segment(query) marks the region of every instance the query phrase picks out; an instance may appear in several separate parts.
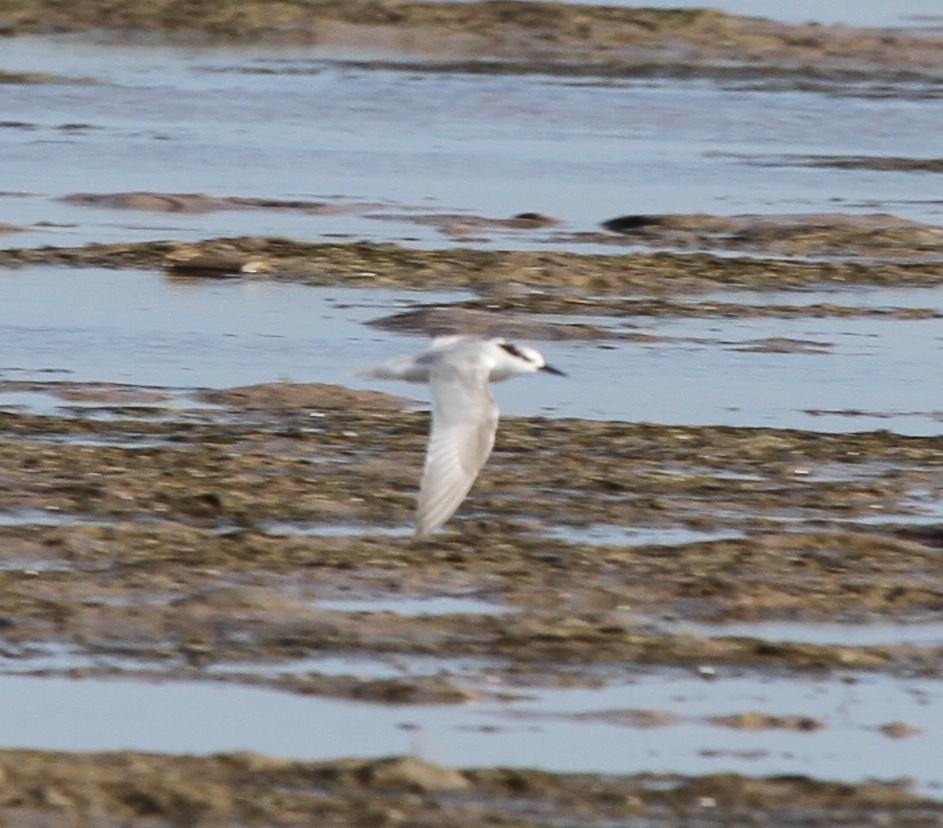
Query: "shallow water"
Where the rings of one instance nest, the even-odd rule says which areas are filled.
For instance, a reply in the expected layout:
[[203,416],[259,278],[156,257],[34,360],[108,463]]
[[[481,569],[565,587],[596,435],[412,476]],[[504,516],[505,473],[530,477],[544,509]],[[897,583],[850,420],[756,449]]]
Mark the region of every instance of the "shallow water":
[[780,622],[754,622],[747,623],[717,623],[670,622],[658,625],[671,632],[712,637],[724,636],[757,638],[768,641],[805,643],[829,646],[846,646],[850,647],[890,645],[943,646],[943,622],[908,623],[883,623],[879,622],[863,624]]
[[[129,679],[77,680],[15,676],[0,676],[0,690],[16,715],[0,718],[0,743],[7,747],[84,751],[128,749],[200,754],[246,749],[281,757],[309,759],[413,753],[433,762],[464,767],[517,766],[563,772],[631,773],[644,771],[685,773],[808,774],[844,781],[912,779],[916,790],[939,796],[943,790],[943,770],[936,758],[943,725],[940,683],[862,675],[848,682],[835,678],[816,680],[731,676],[709,681],[670,671],[596,689],[543,690],[512,701],[481,700],[463,705],[397,707],[290,695],[273,690],[202,682],[149,682]],[[822,726],[817,731],[729,729],[706,718],[760,712],[773,716],[809,716]],[[915,729],[911,736],[893,740],[880,729],[892,723]]]
[[[362,323],[415,305],[446,304],[468,298],[467,294],[308,287],[302,285],[238,280],[178,282],[154,273],[91,269],[73,270],[43,266],[0,274],[0,333],[8,346],[0,363],[0,380],[48,382],[51,368],[61,380],[170,387],[173,401],[155,405],[155,414],[168,405],[188,405],[185,389],[220,388],[275,381],[326,382],[426,399],[423,388],[354,377],[354,370],[424,348],[424,339],[377,333]],[[568,378],[537,376],[495,387],[495,397],[508,414],[672,423],[784,427],[824,431],[890,430],[910,434],[939,434],[943,409],[937,386],[925,379],[935,374],[943,348],[943,319],[849,318],[636,318],[627,330],[656,337],[651,343],[609,342],[605,344],[542,344],[550,362],[567,371]],[[849,301],[943,310],[943,288],[849,292]],[[49,395],[0,389],[0,407],[48,412],[76,404],[57,400],[53,383]],[[771,293],[762,299],[766,304],[791,303],[803,294]],[[769,339],[812,344],[784,351],[764,346]],[[102,296],[120,296],[124,310],[118,315]]]
[[727,529],[714,531],[695,530],[684,527],[625,527],[597,524],[584,527],[559,526],[552,528],[546,533],[548,537],[561,539],[571,543],[628,546],[639,546],[651,544],[664,545],[684,544],[741,537],[741,533]]
[[[57,378],[86,382],[98,381],[177,389],[220,388],[274,381],[353,383],[352,371],[384,358],[391,346],[389,337],[377,334],[361,324],[380,314],[421,304],[467,298],[465,294],[323,288],[268,282],[172,280],[157,273],[42,267],[0,273],[0,330],[7,345],[0,364],[0,375],[9,380],[48,380],[52,368]],[[121,313],[101,298],[120,296]],[[14,390],[11,401],[14,406],[30,402]],[[338,361],[338,353],[344,353],[346,361]],[[74,403],[61,401],[63,408]]]
[[14,511],[0,509],[0,527],[15,526],[63,526],[83,524],[90,524],[94,525],[98,522],[91,519],[84,515],[64,513],[56,510],[22,509]]
[[355,600],[320,600],[315,602],[315,606],[322,609],[338,612],[367,612],[372,613],[387,612],[406,617],[459,614],[468,615],[494,615],[513,611],[513,608],[469,596],[404,597],[400,596],[392,596]]
[[[544,75],[488,75],[354,63],[316,49],[143,47],[24,37],[2,42],[0,70],[45,72],[94,83],[0,84],[0,150],[6,160],[0,219],[29,229],[16,235],[15,245],[70,244],[163,238],[195,239],[218,235],[280,235],[303,239],[355,237],[436,247],[456,243],[434,227],[411,220],[418,213],[453,213],[504,218],[528,210],[560,218],[566,230],[591,230],[604,220],[627,213],[888,212],[933,223],[943,215],[943,202],[930,196],[932,173],[814,168],[776,162],[780,155],[926,157],[926,139],[938,126],[937,101],[921,99],[920,89],[884,90],[877,99],[853,85],[815,92],[769,87],[754,79],[728,82],[636,79],[593,80]],[[105,193],[147,191],[322,201],[351,210],[316,216],[301,210],[231,210],[199,214],[124,211],[67,205],[56,200],[77,192]],[[538,247],[547,244],[548,232],[489,232],[468,234],[461,243],[491,247]]]
[[[925,81],[798,86],[742,76],[721,81],[475,74],[391,64],[390,56],[257,47],[204,49],[95,43],[26,37],[0,42],[0,70],[45,72],[94,83],[0,84],[0,152],[4,159],[0,220],[27,228],[2,238],[5,247],[252,234],[323,240],[362,238],[438,248],[458,241],[415,219],[428,212],[503,217],[534,210],[562,219],[559,228],[526,232],[491,229],[461,238],[469,247],[542,248],[556,230],[583,231],[622,213],[887,212],[939,225],[943,212],[935,174],[804,167],[781,161],[786,156],[889,156],[924,159],[939,125],[939,90]],[[797,774],[851,781],[912,777],[920,791],[943,797],[939,747],[943,732],[943,686],[938,682],[875,675],[822,678],[724,674],[713,682],[666,670],[594,689],[530,690],[516,701],[496,702],[492,690],[523,694],[520,687],[485,686],[480,699],[467,705],[395,707],[295,695],[225,682],[166,682],[0,676],[8,716],[0,717],[0,746],[74,750],[134,749],[202,753],[241,749],[305,758],[414,753],[432,761],[465,766],[515,765],[564,771]],[[422,340],[378,333],[362,323],[417,304],[461,301],[468,295],[314,288],[257,281],[171,282],[158,273],[30,268],[0,274],[0,382],[119,382],[170,389],[170,399],[150,408],[197,407],[192,391],[273,381],[326,382],[420,396],[408,386],[360,380],[349,370],[422,347]],[[939,318],[630,318],[605,325],[654,340],[541,346],[569,379],[533,377],[495,389],[508,414],[843,431],[885,428],[909,434],[940,434],[943,421],[937,378],[943,339]],[[482,666],[417,658],[337,657],[273,664],[221,664],[206,668],[210,676],[356,675],[378,679],[450,674],[473,686]],[[336,211],[246,209],[194,214],[110,210],[64,204],[64,195],[138,191],[322,201]],[[919,26],[939,11],[939,1],[829,3],[717,0],[721,9],[788,20]],[[697,635],[748,635],[818,643],[939,645],[939,625],[779,625],[685,627]],[[791,305],[816,302],[943,311],[942,290],[855,290],[834,293],[722,293],[689,300]],[[52,648],[32,654],[0,653],[0,673],[108,667],[125,672],[153,668],[149,662]],[[0,386],[0,408],[111,417],[122,413],[60,398],[54,389],[24,391]],[[734,730],[704,721],[706,716],[755,712],[813,717],[824,726],[815,732]],[[567,539],[621,543],[701,540],[703,533],[598,526],[559,532]],[[72,516],[7,510],[0,522],[60,525]],[[431,609],[446,611],[496,612],[487,601],[442,597]],[[69,567],[70,562],[10,559],[0,568],[35,573]],[[430,610],[429,602],[374,602],[362,608],[408,614]],[[611,711],[664,713],[664,726],[644,728]],[[922,515],[899,516],[902,522],[939,521],[938,507],[924,502]],[[894,741],[879,729],[895,722],[921,732]],[[773,338],[807,344],[789,353],[763,347]],[[358,605],[323,603],[325,610],[358,611]]]
[[[376,654],[372,655],[328,655],[282,660],[250,660],[218,662],[201,667],[201,674],[214,679],[246,678],[253,683],[311,676],[347,676],[367,680],[380,680],[440,676],[455,677],[469,681],[489,671],[492,662],[468,657],[445,658],[417,655]],[[186,656],[169,654],[167,649],[151,658],[143,657],[137,648],[133,655],[116,650],[87,651],[66,644],[44,643],[0,649],[0,671],[3,675],[60,676],[71,671],[114,672],[126,679],[145,674],[153,681],[153,676],[187,666]],[[36,573],[49,570],[37,567]]]

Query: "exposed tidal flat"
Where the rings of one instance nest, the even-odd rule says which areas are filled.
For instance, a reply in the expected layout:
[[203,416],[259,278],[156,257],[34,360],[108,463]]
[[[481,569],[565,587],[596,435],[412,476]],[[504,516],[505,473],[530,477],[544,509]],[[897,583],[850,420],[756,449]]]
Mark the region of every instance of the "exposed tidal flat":
[[367,0],[272,4],[251,0],[217,3],[136,2],[132,0],[101,6],[78,2],[45,2],[41,0],[12,0],[4,5],[2,23],[6,34],[78,32],[102,32],[112,35],[184,36],[245,42],[268,40],[332,45],[369,44],[409,51],[521,56],[550,55],[617,64],[624,51],[653,57],[653,61],[690,67],[702,60],[756,60],[762,56],[768,68],[777,58],[785,62],[828,60],[832,65],[922,68],[939,69],[939,43],[921,31],[859,29],[812,24],[789,25],[758,17],[743,17],[705,9],[665,9],[540,2],[443,3]]
[[[891,29],[788,23],[716,12],[536,3],[6,3],[0,9],[0,139],[7,164],[0,216],[0,458],[0,681],[9,712],[0,726],[0,807],[6,824],[645,825],[935,825],[943,818],[939,748],[943,725],[943,506],[943,410],[936,387],[943,336],[940,155],[933,140],[943,73],[943,35],[931,19]],[[570,378],[495,389],[504,412],[494,454],[456,518],[430,541],[411,540],[411,516],[429,418],[412,389],[357,380],[351,369],[423,346],[417,337],[459,330],[539,342]]]

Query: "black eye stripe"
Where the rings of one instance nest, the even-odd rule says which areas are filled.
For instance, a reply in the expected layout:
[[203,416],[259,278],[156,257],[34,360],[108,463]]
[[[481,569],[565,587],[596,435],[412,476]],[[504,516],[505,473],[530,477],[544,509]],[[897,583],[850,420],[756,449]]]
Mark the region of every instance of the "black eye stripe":
[[499,343],[500,347],[508,353],[523,360],[528,361],[527,358],[515,345],[507,343]]

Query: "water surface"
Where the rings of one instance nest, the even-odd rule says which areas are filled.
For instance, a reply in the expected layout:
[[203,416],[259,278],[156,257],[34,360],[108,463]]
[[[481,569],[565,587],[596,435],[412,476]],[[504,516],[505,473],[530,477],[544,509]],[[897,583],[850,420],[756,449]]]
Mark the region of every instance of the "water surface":
[[[325,382],[428,399],[423,387],[356,377],[354,370],[426,348],[425,338],[376,332],[364,322],[421,304],[447,304],[469,298],[469,294],[317,287],[254,280],[176,281],[152,272],[93,269],[74,270],[45,266],[0,273],[0,334],[7,345],[0,363],[0,380],[48,382],[51,375],[68,381],[117,383],[171,388],[177,405],[188,389],[221,388],[278,381]],[[614,332],[647,334],[649,341],[610,340],[603,343],[541,343],[549,361],[568,373],[566,378],[537,375],[495,386],[495,398],[508,414],[705,425],[769,426],[828,431],[889,430],[923,435],[943,432],[943,402],[937,385],[926,380],[936,374],[943,349],[943,318],[905,319],[878,317],[706,318],[639,317],[613,325]],[[943,310],[943,288],[888,292],[853,290],[831,294],[832,300]],[[41,394],[26,397],[14,386],[7,397],[0,387],[0,407],[50,411],[73,405]],[[801,302],[802,293],[763,294],[765,304]],[[120,297],[121,313],[101,297]]]
[[[784,156],[882,156],[924,158],[938,125],[938,102],[927,91],[879,78],[880,94],[870,98],[869,82],[803,88],[748,76],[728,81],[634,78],[579,78],[541,74],[494,74],[447,71],[335,55],[313,48],[128,46],[25,37],[2,41],[0,71],[50,73],[75,83],[0,84],[0,149],[6,162],[0,220],[26,227],[15,244],[38,245],[250,234],[312,239],[361,238],[438,247],[457,243],[438,228],[413,220],[428,213],[504,218],[530,210],[560,219],[559,229],[590,230],[606,219],[629,213],[891,212],[938,224],[943,208],[926,172],[804,167],[775,161]],[[233,210],[193,215],[101,209],[68,205],[56,200],[73,193],[146,191],[313,201],[344,209],[325,215],[297,210]],[[507,232],[464,233],[461,244],[491,247],[542,247],[551,231]]]
[[[87,680],[2,676],[0,686],[12,715],[0,718],[0,742],[4,747],[80,751],[132,750],[203,754],[246,749],[279,757],[315,760],[344,756],[373,757],[414,753],[429,761],[461,767],[527,767],[559,772],[637,773],[654,772],[693,774],[735,772],[750,776],[798,774],[849,782],[911,778],[918,792],[943,796],[943,771],[937,759],[943,724],[943,689],[938,682],[870,676],[818,680],[729,676],[710,681],[669,671],[602,688],[534,691],[514,701],[478,701],[464,705],[412,706],[379,705],[285,694],[275,690],[205,682],[151,682],[127,679]],[[736,729],[712,722],[711,718],[759,713],[776,716],[805,716],[817,722],[818,730]],[[901,725],[908,738],[891,739],[882,728]]]

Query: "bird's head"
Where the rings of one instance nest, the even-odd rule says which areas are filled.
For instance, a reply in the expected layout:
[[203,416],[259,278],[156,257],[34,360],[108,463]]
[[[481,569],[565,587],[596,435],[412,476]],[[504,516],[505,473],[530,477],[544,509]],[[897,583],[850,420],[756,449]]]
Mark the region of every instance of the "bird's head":
[[547,364],[545,358],[537,349],[524,345],[517,345],[500,340],[494,340],[498,348],[498,357],[496,364],[491,373],[492,380],[504,379],[520,374],[540,371],[557,375],[564,376],[563,372]]

